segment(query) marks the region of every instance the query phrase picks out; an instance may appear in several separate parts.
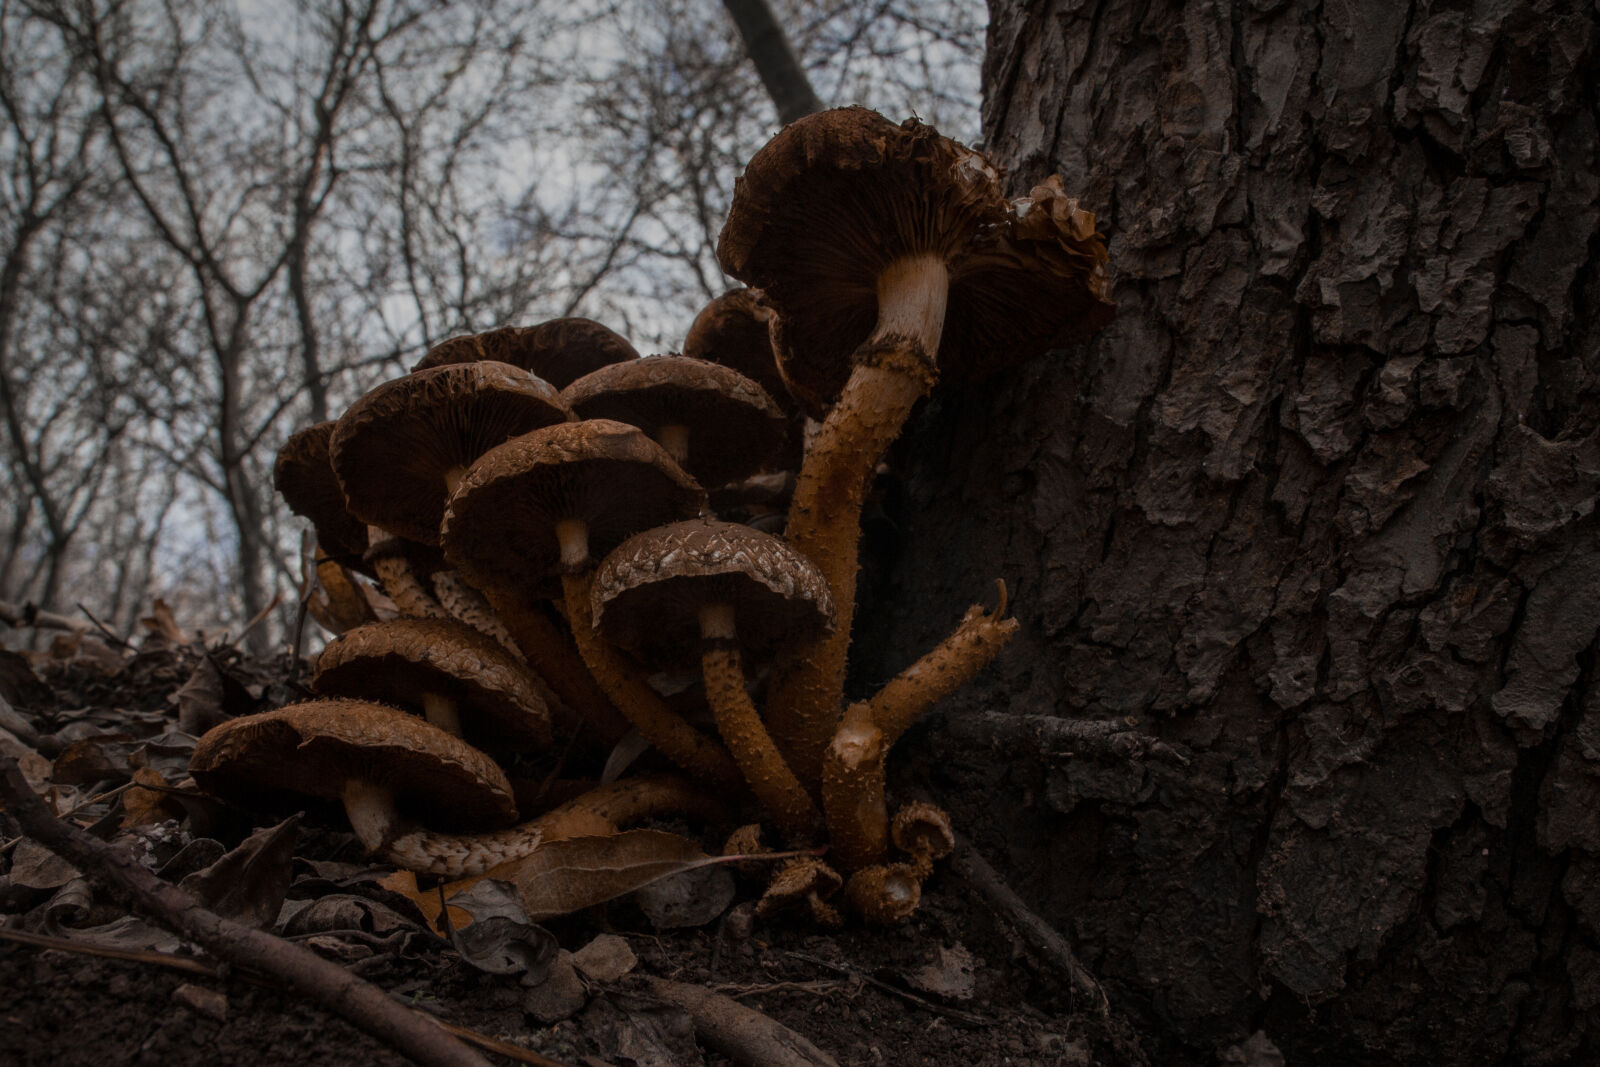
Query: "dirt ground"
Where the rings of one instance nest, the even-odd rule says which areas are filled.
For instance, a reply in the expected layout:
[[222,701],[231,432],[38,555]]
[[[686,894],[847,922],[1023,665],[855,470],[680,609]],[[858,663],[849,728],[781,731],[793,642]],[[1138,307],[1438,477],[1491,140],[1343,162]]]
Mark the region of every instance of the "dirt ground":
[[[688,1014],[644,990],[642,976],[658,976],[724,993],[794,1029],[843,1064],[1016,1065],[1167,1062],[1114,1011],[1108,1019],[1085,1009],[1055,965],[1033,954],[1022,939],[957,873],[944,868],[929,880],[920,912],[899,928],[828,930],[803,924],[754,920],[747,902],[759,895],[758,883],[739,878],[734,905],[703,926],[658,931],[628,897],[545,924],[561,948],[576,952],[604,933],[621,937],[636,960],[621,976],[589,977],[557,1019],[516,976],[478,971],[418,922],[381,936],[359,929],[303,939],[400,999],[450,1022],[567,1064],[661,1067],[734,1062],[698,1043]],[[238,972],[203,975],[0,940],[0,1064],[8,1065],[400,1063],[404,1059],[323,1010],[266,981]],[[232,713],[283,698],[294,690],[293,664],[213,656],[216,683],[197,648],[157,648],[122,660],[70,654],[28,673],[7,655],[7,698],[42,734],[78,722],[76,732],[95,738],[115,730],[146,738],[202,705]],[[47,919],[49,894],[0,881],[0,926],[72,936],[72,927]],[[14,873],[16,827],[0,813],[1,872]],[[310,855],[349,845],[342,833],[316,830],[302,840]],[[103,924],[124,914],[114,903],[97,898],[76,925]],[[211,680],[198,699],[195,674]]]

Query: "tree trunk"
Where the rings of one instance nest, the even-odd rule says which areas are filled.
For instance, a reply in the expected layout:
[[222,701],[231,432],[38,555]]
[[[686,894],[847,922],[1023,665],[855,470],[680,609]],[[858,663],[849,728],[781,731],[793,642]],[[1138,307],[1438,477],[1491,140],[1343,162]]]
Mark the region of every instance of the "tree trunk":
[[1292,1062],[1600,1062],[1600,691],[1594,682],[1600,609],[1600,389],[1600,256],[1592,5],[1515,0],[1444,7],[1365,0],[1342,3],[995,3],[986,71],[985,135],[1018,192],[1059,170],[1109,234],[1120,317],[1098,340],[979,386],[937,394],[913,425],[885,508],[898,541],[881,550],[861,620],[860,684],[891,674],[931,645],[998,576],[1011,581],[1022,630],[983,681],[945,705],[952,717],[984,710],[1137,721],[1139,728],[1189,752],[1189,764],[996,759],[923,729],[912,745],[981,847],[1073,941],[1120,1007],[1142,1012],[1165,1044],[1156,1062],[1200,1062],[1262,1028]]

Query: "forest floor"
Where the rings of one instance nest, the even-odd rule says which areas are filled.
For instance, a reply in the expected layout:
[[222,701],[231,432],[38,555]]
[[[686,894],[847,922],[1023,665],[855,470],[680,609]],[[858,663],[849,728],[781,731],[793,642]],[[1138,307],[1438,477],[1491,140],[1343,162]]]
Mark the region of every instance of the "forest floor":
[[[653,1067],[739,1062],[700,1044],[690,1014],[646,987],[651,975],[722,993],[803,1035],[840,1064],[1053,1065],[1149,1062],[1138,1037],[1118,1015],[1090,1011],[1054,962],[1033,951],[1024,937],[954,870],[940,868],[926,884],[921,909],[901,927],[825,929],[802,922],[755,920],[751,906],[761,887],[741,876],[732,904],[698,925],[660,930],[629,896],[545,923],[561,962],[516,974],[490,973],[465,960],[408,899],[350,874],[360,866],[348,834],[313,828],[301,834],[285,864],[290,906],[268,924],[433,1016],[536,1055],[485,1053],[491,1061]],[[0,814],[0,1065],[389,1064],[405,1058],[284,987],[238,968],[223,967],[159,930],[128,920],[126,909],[53,865],[4,812]],[[68,638],[43,656],[0,652],[0,692],[34,734],[23,741],[4,733],[3,750],[58,781],[54,804],[100,836],[140,842],[166,877],[175,878],[192,852],[212,860],[238,845],[250,828],[216,824],[159,782],[181,790],[185,726],[199,733],[210,719],[292,700],[302,669],[287,656],[268,661],[158,638],[119,652],[91,638]],[[5,940],[6,931],[23,931],[89,946],[115,944],[135,951],[131,961]],[[281,920],[321,899],[339,916],[292,934]],[[133,777],[156,787],[93,800]],[[210,967],[174,970],[173,956]],[[705,828],[708,852],[725,828]]]

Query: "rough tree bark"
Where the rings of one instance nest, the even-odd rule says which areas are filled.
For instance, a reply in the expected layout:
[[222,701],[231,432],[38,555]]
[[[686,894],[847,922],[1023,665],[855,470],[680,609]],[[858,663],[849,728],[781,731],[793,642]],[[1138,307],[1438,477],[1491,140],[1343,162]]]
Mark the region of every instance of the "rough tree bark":
[[1600,248],[1594,5],[1520,0],[1467,3],[994,0],[986,74],[985,135],[1017,190],[1060,170],[1109,233],[1121,317],[1098,341],[994,382],[936,396],[918,418],[899,460],[902,480],[885,505],[898,533],[862,614],[858,682],[887,677],[930,645],[998,575],[1012,581],[1022,630],[983,683],[948,703],[946,715],[998,710],[1098,720],[1125,717],[1191,754],[1190,764],[999,761],[922,729],[913,747],[978,843],[1071,939],[1119,1006],[1143,1013],[1168,1044],[1158,1062],[1201,1062],[1262,1027],[1292,1062],[1600,1062],[1600,698],[1594,653],[1600,617],[1600,388]]

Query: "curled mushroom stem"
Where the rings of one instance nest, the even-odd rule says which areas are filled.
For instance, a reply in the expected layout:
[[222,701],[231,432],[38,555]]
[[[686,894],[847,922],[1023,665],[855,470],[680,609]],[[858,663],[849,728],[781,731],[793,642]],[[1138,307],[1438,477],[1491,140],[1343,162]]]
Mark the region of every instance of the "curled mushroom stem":
[[891,745],[931,707],[969,681],[1002,650],[1019,628],[1017,620],[1002,617],[1008,602],[1004,582],[998,582],[1000,592],[998,609],[991,613],[976,605],[970,606],[957,628],[938,645],[886,684],[868,703],[872,721],[883,731],[887,746]]
[[931,389],[937,376],[936,355],[944,321],[949,281],[948,269],[938,255],[920,255],[894,261],[879,277],[879,319],[871,337],[856,351],[851,376],[808,448],[790,507],[784,538],[822,570],[834,600],[837,624],[831,633],[784,651],[775,665],[768,721],[780,748],[805,782],[817,782],[823,756],[838,719],[853,617],[861,510],[876,467],[903,426],[916,402]]
[[650,687],[639,670],[621,656],[616,649],[599,634],[594,625],[591,597],[593,570],[562,575],[569,622],[582,657],[598,685],[645,739],[684,769],[722,785],[736,785],[741,779],[739,770],[722,746],[700,732],[665,704],[661,697]]
[[347,784],[343,792],[347,815],[364,846],[407,870],[455,878],[483,873],[496,866],[528,856],[544,843],[580,836],[604,835],[615,832],[617,827],[654,814],[715,811],[702,791],[678,776],[651,776],[603,785],[529,821],[508,829],[474,834],[450,834],[399,828],[392,789],[361,780]]
[[462,730],[456,702],[447,695],[435,692],[423,692],[421,699],[425,717],[433,725],[456,737],[462,736]]
[[679,466],[687,468],[689,455],[690,427],[683,424],[671,424],[660,427],[655,435],[655,439]]
[[872,721],[867,706],[859,703],[848,707],[825,755],[822,771],[822,797],[831,847],[830,858],[838,868],[847,873],[881,861],[888,847],[889,831],[883,779],[886,744],[881,730]]
[[448,614],[492,638],[510,652],[520,655],[518,647],[502,621],[484,596],[466,582],[459,572],[452,570],[440,570],[431,577],[436,599]]
[[[786,839],[797,844],[813,838],[818,815],[815,804],[778,751],[750,699],[738,648],[732,645],[732,606],[722,605],[727,612],[701,610],[702,633],[708,640],[701,659],[707,699],[725,744],[756,799],[774,819]],[[728,636],[717,640],[713,634],[726,628]]]

